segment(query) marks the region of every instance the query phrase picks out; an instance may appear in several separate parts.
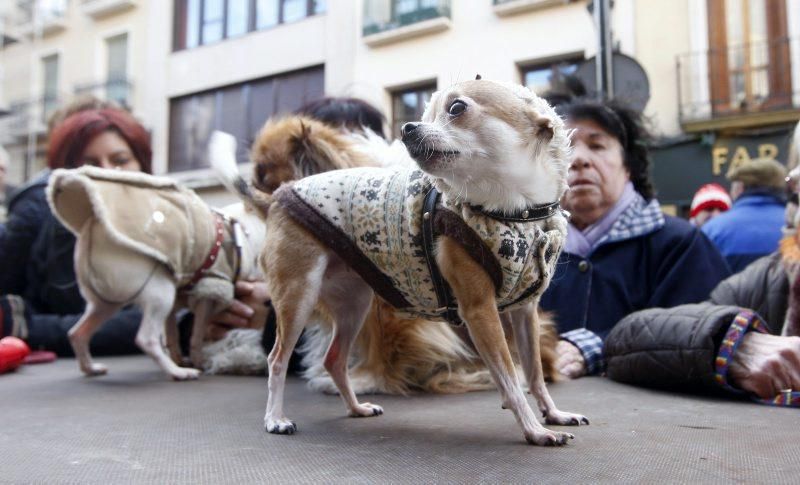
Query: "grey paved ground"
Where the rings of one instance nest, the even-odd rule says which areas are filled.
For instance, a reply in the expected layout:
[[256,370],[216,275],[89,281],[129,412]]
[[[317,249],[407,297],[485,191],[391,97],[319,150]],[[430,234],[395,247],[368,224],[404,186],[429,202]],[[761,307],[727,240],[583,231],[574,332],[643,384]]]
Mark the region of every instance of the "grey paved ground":
[[384,406],[386,415],[367,419],[346,419],[339,398],[312,393],[296,378],[288,386],[287,409],[300,428],[295,436],[276,436],[265,433],[261,426],[267,386],[263,378],[233,377],[206,377],[194,383],[167,382],[153,362],[144,357],[102,359],[111,368],[108,376],[92,379],[82,378],[74,361],[65,358],[54,364],[26,367],[14,374],[0,375],[0,483],[279,483],[534,482],[538,483],[591,482],[722,482],[800,483],[800,410],[770,408],[747,403],[688,396],[676,396],[628,387],[597,377],[551,386],[552,394],[562,409],[585,413],[593,424],[575,429],[576,439],[563,449],[526,446],[510,412],[500,410],[498,395],[492,392],[452,396],[368,397]]

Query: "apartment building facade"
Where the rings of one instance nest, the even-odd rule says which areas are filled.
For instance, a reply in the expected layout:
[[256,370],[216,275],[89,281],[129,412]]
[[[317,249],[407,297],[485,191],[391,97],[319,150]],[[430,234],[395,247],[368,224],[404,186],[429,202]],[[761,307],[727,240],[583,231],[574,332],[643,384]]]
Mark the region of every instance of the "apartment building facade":
[[[247,161],[247,146],[266,118],[291,111],[319,95],[357,96],[377,105],[386,115],[394,136],[403,122],[418,118],[431,91],[475,76],[524,83],[541,92],[565,75],[580,72],[596,50],[596,33],[586,0],[36,0],[46,4],[65,4],[69,22],[64,29],[41,35],[34,54],[21,54],[35,42],[23,39],[0,50],[0,64],[4,80],[0,104],[34,92],[49,100],[48,55],[63,52],[64,73],[57,83],[61,91],[76,90],[78,73],[92,73],[90,81],[100,86],[111,78],[113,37],[127,31],[127,76],[132,87],[128,104],[153,133],[155,172],[170,174],[194,187],[215,204],[230,200],[217,186],[207,167],[203,150],[212,129],[225,129],[240,138],[239,160]],[[731,157],[714,170],[711,163],[725,151],[733,156],[744,142],[749,155],[784,157],[789,125],[800,117],[800,50],[800,2],[783,0],[615,0],[612,21],[615,50],[638,61],[648,80],[649,98],[645,110],[659,139],[655,152],[657,181],[664,199],[673,204],[683,204],[697,185],[722,175]],[[84,11],[89,4],[116,4],[103,17],[93,17]],[[639,78],[623,78],[618,94],[644,89]],[[17,72],[39,70],[19,84]],[[82,37],[82,45],[72,47],[67,38]],[[674,175],[691,169],[694,179]],[[99,95],[115,93],[107,88],[95,88]]]
[[101,98],[110,99],[130,109],[139,117],[147,113],[142,80],[146,76],[147,54],[144,48],[150,2],[138,0],[4,0],[0,5],[0,111],[0,142],[8,151],[12,160],[10,177],[15,183],[31,176],[43,167],[47,119],[58,106],[75,95],[89,93]]

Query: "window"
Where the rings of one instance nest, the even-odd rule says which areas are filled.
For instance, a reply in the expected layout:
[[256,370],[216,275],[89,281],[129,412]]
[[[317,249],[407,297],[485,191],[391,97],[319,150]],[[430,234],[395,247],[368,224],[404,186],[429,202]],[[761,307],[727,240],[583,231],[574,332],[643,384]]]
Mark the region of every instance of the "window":
[[107,55],[107,69],[106,92],[106,98],[115,101],[124,106],[129,106],[129,85],[127,73],[128,55],[128,34],[122,34],[106,39]]
[[42,58],[43,80],[43,88],[42,101],[43,105],[42,118],[45,121],[56,108],[58,104],[59,64],[59,56],[56,54]]
[[785,0],[708,0],[709,43],[708,64],[711,82],[711,103],[714,114],[729,114],[735,112],[757,111],[791,106],[791,63]]
[[426,103],[430,100],[431,96],[436,89],[436,84],[427,85],[395,92],[392,95],[392,133],[395,138],[401,138],[401,126],[407,122],[419,121],[424,111]]
[[240,152],[236,155],[240,163],[247,161],[249,147],[257,132],[268,118],[278,114],[292,112],[307,102],[322,97],[324,93],[324,68],[317,67],[305,70],[242,83],[215,90],[172,99],[170,105],[169,148],[169,168],[171,172],[201,169],[209,166],[206,156],[206,150],[211,132],[218,129],[231,133],[239,140]]
[[523,84],[539,96],[550,90],[557,90],[562,87],[566,76],[573,75],[582,59],[572,59],[568,60],[553,61],[548,63],[525,67],[521,69]]
[[203,45],[216,42],[222,39],[224,35],[224,0],[203,0],[202,3],[201,37]]
[[293,22],[314,15],[324,13],[326,9],[326,1],[322,0],[175,0],[174,50],[178,50],[210,44],[225,39],[240,36],[252,31],[270,28],[280,24]]
[[249,29],[249,24],[250,4],[249,0],[228,0],[228,13],[226,25],[226,29],[227,37],[230,38],[245,34]]

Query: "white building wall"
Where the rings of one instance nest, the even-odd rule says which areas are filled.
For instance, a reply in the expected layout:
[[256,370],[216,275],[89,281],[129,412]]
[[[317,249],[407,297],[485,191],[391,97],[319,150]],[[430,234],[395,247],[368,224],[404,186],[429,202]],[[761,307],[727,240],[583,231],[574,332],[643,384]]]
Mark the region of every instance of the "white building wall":
[[487,79],[521,82],[519,65],[564,55],[583,54],[594,42],[594,30],[590,16],[582,3],[555,6],[506,17],[496,16],[490,0],[464,2],[456,0],[452,2],[452,26],[444,31],[377,47],[369,47],[362,40],[356,44],[353,93],[369,100],[378,100],[385,113],[390,114],[390,90],[424,81],[435,80],[440,88],[456,82],[474,78],[478,73]]
[[687,3],[674,0],[639,0],[635,11],[636,43],[635,57],[644,68],[649,78],[651,97],[644,114],[649,117],[656,135],[673,136],[681,132],[678,113],[679,104],[676,65],[677,56],[691,51],[689,16],[697,14],[689,12]]

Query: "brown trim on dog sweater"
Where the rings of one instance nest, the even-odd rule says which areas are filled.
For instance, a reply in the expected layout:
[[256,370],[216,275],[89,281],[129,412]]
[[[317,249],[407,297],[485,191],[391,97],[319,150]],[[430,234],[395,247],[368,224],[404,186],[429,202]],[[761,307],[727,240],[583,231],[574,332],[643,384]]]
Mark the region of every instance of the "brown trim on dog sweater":
[[395,289],[390,278],[377,268],[345,234],[316,211],[293,191],[292,184],[285,184],[273,193],[274,200],[279,203],[282,208],[287,211],[294,221],[302,226],[320,242],[344,260],[347,265],[359,274],[369,286],[385,300],[396,308],[401,309],[411,306],[401,293]]

